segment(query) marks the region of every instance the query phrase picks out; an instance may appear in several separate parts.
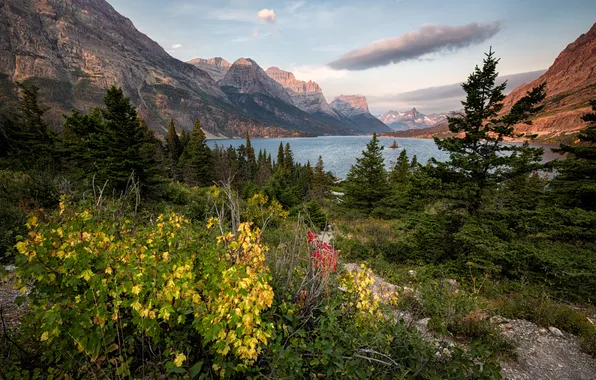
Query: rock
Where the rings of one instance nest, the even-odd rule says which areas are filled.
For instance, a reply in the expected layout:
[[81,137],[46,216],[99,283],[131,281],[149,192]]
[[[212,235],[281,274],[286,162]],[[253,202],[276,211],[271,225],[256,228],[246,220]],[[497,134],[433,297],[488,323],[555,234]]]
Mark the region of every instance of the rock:
[[558,336],[553,333],[549,333],[549,329],[541,328],[528,321],[520,320],[511,320],[509,323],[511,328],[502,332],[505,336],[517,342],[519,346],[517,350],[519,358],[513,361],[502,362],[502,372],[505,378],[519,380],[526,379],[591,380],[596,378],[596,361],[587,354],[581,351],[578,338],[571,335]]
[[416,271],[414,270],[410,270],[409,269],[408,274],[411,277],[415,277],[416,275]]
[[555,327],[551,326],[552,327],[548,327],[548,330],[554,335],[560,337],[564,337],[564,336],[563,332],[559,329]]
[[493,324],[498,324],[496,325],[504,324],[509,322],[509,320],[501,316],[497,315],[490,318],[490,322]]
[[453,294],[458,294],[459,292],[459,287],[456,280],[454,279],[446,279],[442,281],[445,285],[448,291]]

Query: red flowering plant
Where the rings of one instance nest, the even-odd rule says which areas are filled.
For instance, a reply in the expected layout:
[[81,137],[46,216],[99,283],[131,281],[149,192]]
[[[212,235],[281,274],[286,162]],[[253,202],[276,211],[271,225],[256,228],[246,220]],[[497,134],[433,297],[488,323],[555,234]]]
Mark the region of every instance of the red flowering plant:
[[313,250],[310,256],[310,258],[315,268],[320,269],[323,275],[327,277],[331,271],[336,271],[337,269],[338,252],[329,244],[321,241],[317,235],[309,231],[307,234],[307,240]]
[[295,299],[298,306],[300,307],[302,315],[310,315],[313,309],[320,305],[321,298],[324,294],[328,294],[328,286],[331,279],[330,273],[337,270],[338,252],[329,244],[323,241],[315,234],[311,232],[307,232],[307,241],[311,249],[308,262],[308,269],[296,294]]

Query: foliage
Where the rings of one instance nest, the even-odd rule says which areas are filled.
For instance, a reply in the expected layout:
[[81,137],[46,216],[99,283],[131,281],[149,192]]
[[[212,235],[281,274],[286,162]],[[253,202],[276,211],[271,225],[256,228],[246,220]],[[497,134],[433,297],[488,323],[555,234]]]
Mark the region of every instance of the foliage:
[[319,230],[324,230],[327,226],[328,221],[328,217],[323,210],[319,203],[314,200],[310,200],[305,206],[306,214],[308,219],[312,224],[315,227]]
[[89,181],[93,180],[101,186],[106,183],[109,189],[113,189],[119,193],[125,191],[133,179],[145,188],[155,185],[158,168],[155,159],[155,151],[147,151],[147,146],[156,147],[157,141],[154,136],[141,122],[135,109],[131,104],[129,98],[124,96],[122,89],[112,86],[107,92],[104,98],[105,109],[95,109],[86,114],[74,111],[70,116],[66,116],[63,135],[73,165],[83,169],[81,175]]
[[213,180],[212,154],[210,149],[206,144],[206,137],[201,127],[198,118],[195,122],[191,136],[185,150],[181,155],[179,164],[182,170],[184,181],[192,186],[200,186],[204,187],[212,185]]
[[[23,324],[37,330],[42,344],[53,347],[41,357],[49,366],[57,366],[68,373],[104,372],[127,376],[145,369],[141,358],[153,355],[164,363],[157,371],[186,371],[196,362],[203,361],[220,374],[247,370],[254,362],[271,333],[270,326],[261,320],[262,311],[271,306],[273,294],[268,283],[269,276],[264,265],[264,251],[258,241],[258,230],[252,231],[248,224],[242,224],[238,235],[219,236],[216,241],[211,236],[196,230],[186,219],[174,214],[161,215],[151,224],[138,224],[133,220],[116,216],[118,209],[94,210],[64,202],[48,223],[41,223],[34,217],[29,220],[29,239],[17,244],[18,283],[26,292],[26,284],[36,281],[28,297],[31,313]],[[203,348],[197,351],[197,341]]]
[[533,148],[528,145],[519,146],[502,143],[505,138],[515,137],[514,128],[516,124],[524,123],[531,124],[529,117],[543,108],[537,105],[545,98],[545,83],[534,88],[515,104],[509,112],[501,115],[506,82],[499,85],[495,84],[498,73],[496,69],[499,60],[494,57],[494,52],[489,51],[484,60],[482,69],[477,66],[462,87],[466,93],[466,100],[462,102],[464,113],[458,117],[448,117],[449,128],[452,133],[463,133],[464,137],[450,137],[443,139],[435,137],[435,141],[439,149],[450,152],[450,160],[444,164],[432,159],[432,161],[437,168],[437,174],[449,182],[457,182],[459,189],[455,196],[471,214],[476,214],[482,205],[484,192],[503,180],[520,175],[520,157],[526,157],[528,161],[521,163],[528,172],[537,168],[542,152],[541,148]]
[[578,207],[592,211],[596,211],[596,100],[592,100],[590,103],[594,112],[588,113],[581,118],[590,124],[578,135],[580,144],[573,146],[564,144],[554,151],[559,153],[568,155],[564,161],[556,161],[553,165],[557,171],[557,175],[553,181],[552,186],[555,197],[560,204],[569,207]]
[[362,152],[363,157],[357,158],[356,163],[350,170],[347,177],[345,188],[345,201],[351,208],[360,209],[366,212],[370,212],[377,206],[378,202],[386,196],[388,191],[387,174],[384,167],[384,162],[381,151],[382,149],[375,133],[370,141],[367,145],[367,149]]

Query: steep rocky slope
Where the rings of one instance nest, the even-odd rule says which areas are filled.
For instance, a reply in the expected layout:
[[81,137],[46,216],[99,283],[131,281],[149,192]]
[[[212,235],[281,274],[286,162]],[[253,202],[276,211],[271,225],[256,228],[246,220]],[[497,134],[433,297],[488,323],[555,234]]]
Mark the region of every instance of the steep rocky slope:
[[518,131],[538,134],[542,139],[559,137],[576,132],[586,126],[580,117],[589,111],[588,100],[596,98],[596,23],[588,32],[582,35],[574,42],[568,45],[558,56],[551,67],[538,79],[530,83],[518,87],[508,95],[504,102],[506,111],[528,91],[535,86],[544,82],[547,82],[547,96],[544,110],[537,115],[531,126],[521,125],[517,127]]
[[198,117],[206,130],[216,135],[242,136],[247,128],[256,131],[256,135],[295,135],[296,131],[288,131],[251,118],[235,107],[225,94],[208,74],[192,65],[180,61],[169,56],[159,45],[137,30],[129,19],[119,14],[105,0],[5,0],[0,3],[0,87],[1,103],[10,103],[15,101],[14,81],[40,86],[43,100],[53,108],[47,117],[58,125],[63,115],[73,108],[84,110],[100,105],[105,89],[113,83],[121,86],[151,127],[162,134],[169,119],[174,117],[178,126],[188,129],[192,128],[194,119]]
[[216,81],[223,79],[226,74],[229,70],[231,68],[232,64],[220,57],[215,57],[208,59],[196,58],[187,62],[202,70],[206,72]]
[[307,82],[296,79],[293,73],[282,70],[276,67],[271,67],[266,70],[267,75],[284,87],[292,98],[294,105],[304,111],[311,114],[322,112],[332,117],[339,118],[329,105],[326,100],[319,85],[312,81]]
[[221,87],[230,87],[234,88],[236,92],[246,94],[263,94],[280,100],[290,105],[294,105],[292,99],[284,87],[268,76],[256,62],[251,59],[243,58],[239,58],[232,65],[224,77],[218,82]]
[[446,114],[436,114],[426,115],[419,112],[416,108],[412,108],[410,111],[404,112],[400,112],[392,110],[376,117],[394,130],[399,131],[414,129],[420,129],[432,127],[446,121]]
[[333,110],[351,120],[357,127],[360,133],[387,132],[393,131],[381,121],[372,115],[369,111],[367,102],[365,96],[353,95],[340,95],[333,100],[330,104]]

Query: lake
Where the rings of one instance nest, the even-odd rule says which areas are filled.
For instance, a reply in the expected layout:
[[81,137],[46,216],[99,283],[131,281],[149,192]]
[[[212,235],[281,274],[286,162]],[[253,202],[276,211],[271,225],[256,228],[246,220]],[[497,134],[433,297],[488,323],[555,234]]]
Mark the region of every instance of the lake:
[[[325,136],[312,138],[288,138],[250,139],[256,153],[260,150],[267,150],[275,161],[280,141],[284,144],[289,143],[294,154],[295,161],[305,164],[308,160],[314,166],[321,155],[327,171],[331,171],[336,177],[346,178],[348,171],[365,148],[367,143],[371,140],[371,136]],[[396,160],[402,150],[405,148],[410,159],[415,155],[420,163],[425,164],[432,156],[438,160],[444,160],[448,159],[448,154],[439,150],[432,139],[398,138],[379,138],[381,145],[388,147],[395,139],[400,147],[396,149],[384,149],[383,154],[387,168]],[[245,143],[245,139],[222,139],[218,140],[208,140],[207,144],[212,148],[217,145],[226,147],[230,146],[237,147]],[[551,152],[552,145],[539,145],[545,148],[545,161],[550,161],[560,156]]]

